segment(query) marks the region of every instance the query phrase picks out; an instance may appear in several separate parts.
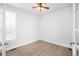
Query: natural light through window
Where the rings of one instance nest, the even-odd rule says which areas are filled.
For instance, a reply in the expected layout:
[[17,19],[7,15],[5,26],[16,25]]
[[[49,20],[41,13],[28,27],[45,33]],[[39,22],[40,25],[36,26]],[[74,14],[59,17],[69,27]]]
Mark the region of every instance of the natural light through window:
[[[16,39],[16,13],[15,12],[6,10],[6,14],[5,12],[6,18],[6,40],[12,40]],[[0,13],[0,42],[2,39],[2,13]]]
[[2,10],[0,8],[0,41],[2,41],[2,13],[1,12]]
[[16,20],[16,13],[11,11],[6,11],[6,40],[11,40],[16,39],[15,35],[16,37],[16,30],[15,32],[16,26],[16,22],[15,24]]

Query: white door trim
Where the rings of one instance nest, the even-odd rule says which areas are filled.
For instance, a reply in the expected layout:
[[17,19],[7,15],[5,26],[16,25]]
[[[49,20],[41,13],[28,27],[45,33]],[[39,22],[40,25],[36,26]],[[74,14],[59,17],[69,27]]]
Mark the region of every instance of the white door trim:
[[73,39],[72,50],[72,54],[73,56],[77,56],[76,50],[76,46],[75,43],[76,45],[75,33],[76,29],[75,31],[75,26],[76,14],[76,5],[77,4],[73,3],[73,8],[72,6],[73,12],[72,10],[73,16],[73,26],[72,24],[73,28],[73,37],[72,35]]
[[6,56],[6,51],[5,46],[4,43],[5,45],[6,35],[6,19],[5,12],[6,14],[5,4],[3,2],[2,7],[2,11],[3,9],[2,16],[2,56]]

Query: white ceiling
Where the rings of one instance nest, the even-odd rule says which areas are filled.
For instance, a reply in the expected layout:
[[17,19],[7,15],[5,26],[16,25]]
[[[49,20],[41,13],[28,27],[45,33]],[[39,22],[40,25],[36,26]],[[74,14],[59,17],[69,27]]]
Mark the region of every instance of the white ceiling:
[[20,8],[24,10],[29,11],[32,13],[36,14],[37,15],[41,15],[52,14],[54,12],[64,8],[72,6],[72,4],[70,3],[48,3],[48,5],[50,9],[48,10],[47,10],[40,12],[36,9],[32,9],[32,8],[34,5],[34,3],[11,3],[9,4],[18,8]]

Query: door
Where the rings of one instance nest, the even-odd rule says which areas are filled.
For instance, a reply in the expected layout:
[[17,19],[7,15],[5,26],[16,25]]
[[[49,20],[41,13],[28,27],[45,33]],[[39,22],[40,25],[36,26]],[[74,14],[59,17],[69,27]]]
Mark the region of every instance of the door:
[[76,13],[75,25],[75,30],[76,28],[75,33],[75,38],[76,36],[75,40],[76,46],[75,44],[76,48],[76,53],[78,57],[79,55],[79,3],[76,3],[76,10],[75,15]]
[[4,56],[6,55],[5,42],[6,37],[5,34],[5,5],[4,4],[0,4],[0,57],[1,55]]
[[[0,7],[0,57],[2,54],[2,10]],[[0,6],[1,7],[1,4]]]
[[73,12],[73,26],[72,24],[73,28],[73,37],[72,50],[72,55],[75,56],[79,56],[79,3],[73,3],[72,6],[73,10],[72,8]]

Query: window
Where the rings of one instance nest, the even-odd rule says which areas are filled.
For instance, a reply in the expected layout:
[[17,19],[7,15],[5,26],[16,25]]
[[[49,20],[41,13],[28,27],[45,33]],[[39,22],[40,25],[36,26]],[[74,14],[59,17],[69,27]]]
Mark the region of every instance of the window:
[[[16,13],[15,12],[6,10],[6,14],[5,12],[6,18],[6,40],[12,40],[16,39]],[[0,42],[2,39],[2,14],[0,9]]]
[[11,40],[16,39],[16,29],[15,31],[16,27],[15,28],[16,24],[15,26],[16,22],[15,24],[16,21],[16,13],[11,11],[6,11],[6,40]]
[[0,42],[2,39],[2,10],[0,8]]

